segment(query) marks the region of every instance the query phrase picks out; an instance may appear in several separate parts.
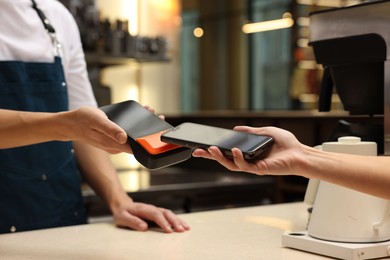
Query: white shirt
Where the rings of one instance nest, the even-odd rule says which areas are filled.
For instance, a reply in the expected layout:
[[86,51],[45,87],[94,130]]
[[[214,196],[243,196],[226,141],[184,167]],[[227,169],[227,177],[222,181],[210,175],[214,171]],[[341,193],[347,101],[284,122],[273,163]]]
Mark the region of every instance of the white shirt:
[[[0,0],[0,61],[15,60],[41,62],[53,62],[54,55],[52,42],[37,13],[32,7],[32,0]],[[55,0],[36,0],[37,4],[44,13],[56,31],[57,37],[62,46],[62,62],[67,83],[68,88],[69,108],[74,109],[84,105],[92,106],[96,106],[96,101],[88,77],[84,55],[77,25],[71,13],[59,2]]]

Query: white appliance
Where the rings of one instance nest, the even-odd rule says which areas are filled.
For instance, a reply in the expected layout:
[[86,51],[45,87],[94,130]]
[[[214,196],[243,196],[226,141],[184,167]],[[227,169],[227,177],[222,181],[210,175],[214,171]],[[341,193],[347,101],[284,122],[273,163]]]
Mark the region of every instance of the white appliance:
[[[282,243],[284,246],[343,259],[369,259],[390,256],[390,202],[386,200],[322,181],[311,180],[309,184],[305,198],[306,203],[314,201],[311,215],[309,221],[307,231],[287,233],[282,236]],[[322,150],[330,152],[355,154],[359,155],[376,156],[377,152],[376,142],[363,142],[357,137],[340,137],[337,142],[327,142],[322,144]]]

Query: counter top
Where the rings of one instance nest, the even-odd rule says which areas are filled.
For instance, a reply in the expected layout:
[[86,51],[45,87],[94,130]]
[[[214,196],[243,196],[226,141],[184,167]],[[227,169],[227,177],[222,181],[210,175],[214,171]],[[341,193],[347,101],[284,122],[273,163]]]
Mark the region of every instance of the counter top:
[[300,203],[289,203],[272,205],[219,210],[185,214],[180,215],[191,227],[190,231],[183,233],[166,234],[154,229],[144,232],[140,232],[117,228],[112,223],[100,223],[17,233],[0,235],[0,254],[2,259],[112,259],[163,259],[173,260],[210,259],[214,260],[223,259],[275,259],[279,260],[330,259],[325,257],[288,248],[281,247],[281,236],[284,231],[301,231],[305,229],[308,217],[307,205]]

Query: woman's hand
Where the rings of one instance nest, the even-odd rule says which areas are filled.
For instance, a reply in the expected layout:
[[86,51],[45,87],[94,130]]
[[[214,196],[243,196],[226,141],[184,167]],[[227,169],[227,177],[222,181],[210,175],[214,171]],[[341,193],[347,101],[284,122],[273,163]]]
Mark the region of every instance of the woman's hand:
[[281,175],[292,174],[294,171],[293,166],[299,159],[302,145],[291,132],[275,127],[268,127],[256,128],[245,126],[239,126],[234,128],[234,130],[255,134],[269,136],[274,139],[274,143],[270,149],[266,154],[256,161],[252,162],[249,162],[245,160],[240,150],[236,148],[232,148],[233,160],[226,158],[218,148],[214,146],[209,148],[208,151],[197,149],[193,152],[193,156],[216,160],[217,161],[231,171],[241,171],[248,172],[260,175],[268,174]]

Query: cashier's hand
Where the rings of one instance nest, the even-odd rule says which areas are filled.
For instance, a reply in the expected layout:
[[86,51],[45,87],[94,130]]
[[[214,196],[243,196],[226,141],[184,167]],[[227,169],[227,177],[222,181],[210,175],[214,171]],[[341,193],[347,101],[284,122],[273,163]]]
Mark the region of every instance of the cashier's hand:
[[95,107],[82,107],[78,109],[62,113],[61,121],[65,124],[63,131],[64,139],[84,142],[106,151],[112,154],[116,154],[121,152],[132,153],[131,149],[127,142],[127,134],[122,128],[107,118],[106,114],[101,110]]
[[149,227],[148,222],[153,222],[157,224],[163,231],[167,233],[178,232],[182,232],[186,231],[190,229],[188,225],[171,211],[167,209],[161,208],[148,204],[133,202],[130,197],[124,200],[121,205],[114,209],[112,209],[113,214],[115,223],[118,227],[129,228],[139,231],[147,231]]
[[232,148],[233,160],[226,158],[217,147],[214,146],[209,148],[208,151],[200,149],[196,149],[193,153],[193,157],[202,157],[208,159],[212,159],[217,161],[231,171],[237,171],[248,172],[260,175],[270,174],[273,175],[288,175],[295,172],[299,161],[302,157],[302,153],[304,145],[300,143],[292,133],[282,129],[274,127],[266,127],[256,128],[245,126],[238,126],[233,129],[235,130],[254,134],[270,136],[274,139],[274,143],[268,152],[265,157],[253,162],[249,162],[245,160],[240,150],[236,148]]

